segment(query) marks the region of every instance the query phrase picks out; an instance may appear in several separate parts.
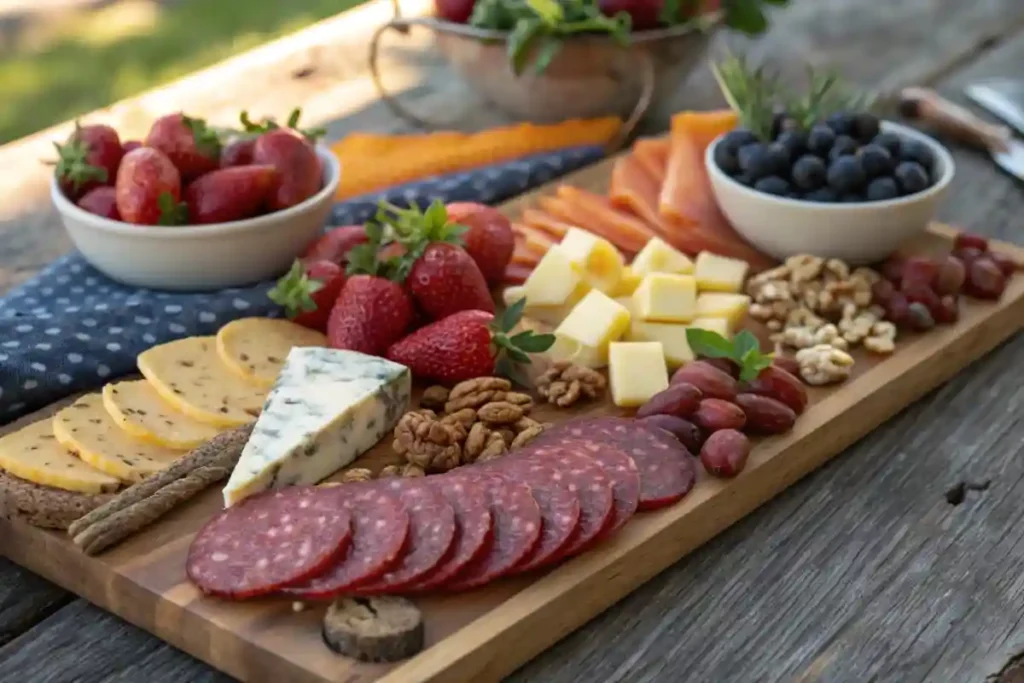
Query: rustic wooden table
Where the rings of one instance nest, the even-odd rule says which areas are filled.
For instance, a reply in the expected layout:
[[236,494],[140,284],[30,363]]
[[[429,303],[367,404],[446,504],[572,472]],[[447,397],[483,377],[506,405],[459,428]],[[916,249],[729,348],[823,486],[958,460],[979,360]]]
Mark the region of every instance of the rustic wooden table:
[[[515,673],[512,681],[794,681],[1024,681],[1016,663],[1024,649],[1024,547],[1019,534],[1024,494],[1024,393],[1020,384],[1024,337],[1017,336],[814,474]],[[861,85],[886,88],[925,83],[958,100],[963,84],[984,76],[1019,76],[1024,57],[1024,7],[1019,0],[904,0],[898,3],[867,3],[856,0],[798,0],[778,15],[769,34],[747,46],[754,56],[767,56],[795,76],[806,62],[836,66]],[[281,114],[301,103],[311,120],[327,121],[335,138],[351,130],[403,131],[407,128],[377,101],[365,69],[365,43],[372,26],[388,18],[388,5],[377,2],[175,84],[89,116],[140,134],[152,116],[178,107],[229,124],[241,106],[256,114]],[[217,681],[229,678],[0,557],[0,681],[94,682],[103,681]],[[0,149],[0,291],[25,280],[70,246],[48,202],[46,172],[37,162],[48,155],[49,140],[67,135],[69,123]],[[447,72],[424,34],[388,41],[386,77],[409,105],[469,130],[496,123],[502,117],[467,93]],[[977,153],[957,150],[958,178],[939,218],[1007,241],[1024,242],[1024,191]],[[679,90],[673,109],[721,105],[707,72]],[[665,127],[664,111],[648,125],[652,131]]]

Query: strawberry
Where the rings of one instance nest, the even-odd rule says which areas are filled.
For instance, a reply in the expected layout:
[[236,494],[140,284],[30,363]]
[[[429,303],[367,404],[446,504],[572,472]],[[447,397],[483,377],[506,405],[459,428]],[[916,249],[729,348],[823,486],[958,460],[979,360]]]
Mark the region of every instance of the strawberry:
[[114,187],[110,186],[101,186],[92,189],[84,195],[78,200],[77,205],[84,210],[97,215],[114,220],[120,220],[120,215],[118,212],[116,204],[116,192]]
[[112,184],[115,178],[124,152],[117,132],[111,127],[104,125],[94,125],[82,126],[76,122],[74,131],[63,145],[54,143],[59,159],[54,163],[57,181],[65,195],[72,200],[76,200],[95,187]]
[[328,318],[332,308],[346,280],[344,272],[340,266],[329,261],[319,260],[302,261],[297,259],[288,273],[278,280],[275,287],[268,292],[269,298],[275,303],[284,307],[287,317],[297,324],[321,331],[326,331]]
[[386,223],[406,250],[401,259],[408,269],[407,285],[420,308],[433,320],[439,320],[461,310],[481,310],[493,312],[495,308],[486,280],[473,258],[462,248],[460,238],[466,227],[449,222],[445,206],[437,200],[424,212],[416,208],[404,209],[383,205],[376,220]]
[[282,210],[301,203],[313,196],[322,188],[322,172],[319,159],[312,144],[295,132],[284,129],[276,129],[260,135],[254,144],[252,157],[253,163],[273,165],[277,170],[280,179],[275,191],[269,199],[268,206],[272,211]]
[[174,113],[158,118],[153,124],[145,140],[145,146],[160,150],[170,159],[186,182],[218,168],[220,164],[221,144],[217,133],[208,127],[203,119],[193,118],[181,113]]
[[[296,108],[291,111],[284,128],[294,131],[314,144],[325,135],[326,130],[322,128],[308,129],[302,129],[297,126],[301,115],[301,108]],[[265,118],[258,122],[251,121],[247,111],[242,111],[239,116],[244,132],[260,134],[282,128],[273,118]]]
[[361,224],[331,228],[321,237],[308,246],[302,257],[308,259],[320,259],[327,260],[340,265],[347,263],[349,251],[356,245],[365,243],[369,240],[365,227]]
[[223,147],[220,159],[220,167],[224,168],[247,165],[252,163],[252,158],[253,148],[255,144],[255,138],[238,138],[233,140]]
[[531,362],[528,354],[546,351],[554,341],[554,335],[525,331],[508,336],[521,319],[525,299],[508,308],[497,320],[491,312],[479,310],[468,310],[459,312],[419,329],[388,348],[386,356],[390,360],[406,365],[417,379],[453,384],[478,377],[502,374],[518,380],[518,364]]
[[190,224],[210,224],[241,220],[257,214],[274,188],[277,180],[277,173],[273,166],[263,165],[249,165],[215,170],[196,179],[185,189],[185,198],[189,208]]
[[143,146],[142,142],[138,140],[130,140],[122,142],[122,147],[123,153],[127,154],[127,153]]
[[468,227],[467,231],[463,236],[466,250],[477,264],[489,284],[493,286],[501,282],[507,267],[511,259],[515,244],[515,236],[508,218],[494,208],[482,204],[469,202],[449,203],[446,208],[449,221]]
[[404,273],[400,259],[382,260],[379,255],[381,245],[384,239],[384,227],[376,223],[366,225],[367,241],[350,249],[347,270],[349,279],[334,305],[327,324],[327,333],[330,347],[348,349],[379,356],[407,332],[414,316],[413,302],[400,282]]
[[158,150],[148,147],[143,147],[132,151],[124,156],[117,173],[115,188],[117,208],[123,222],[145,225],[181,225],[187,218],[187,207],[180,202],[181,184],[179,172],[167,156]]

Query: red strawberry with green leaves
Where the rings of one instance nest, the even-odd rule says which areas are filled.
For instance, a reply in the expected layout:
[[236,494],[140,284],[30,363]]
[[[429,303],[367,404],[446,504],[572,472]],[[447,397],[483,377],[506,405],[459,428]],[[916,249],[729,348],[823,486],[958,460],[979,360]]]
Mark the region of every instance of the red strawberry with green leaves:
[[76,204],[84,210],[99,216],[115,220],[120,220],[120,215],[118,212],[116,202],[116,191],[114,187],[110,186],[101,186],[92,189],[80,198]]
[[63,145],[54,143],[59,159],[54,163],[56,179],[65,196],[73,201],[78,199],[96,187],[113,184],[124,153],[118,134],[112,127],[104,125],[92,125],[82,126],[76,122],[75,129]]
[[[326,134],[326,130],[322,128],[304,129],[298,127],[301,112],[301,108],[296,108],[291,111],[284,127],[298,133],[312,143],[316,142]],[[239,118],[244,132],[252,134],[260,134],[282,128],[273,118],[265,118],[258,122],[253,122],[249,117],[247,111],[242,111]]]
[[265,165],[248,165],[215,170],[201,176],[193,181],[185,190],[185,199],[188,206],[190,224],[211,224],[242,220],[256,215],[275,188],[277,180],[277,173],[274,167]]
[[529,354],[546,351],[554,343],[554,336],[526,331],[510,334],[521,318],[525,299],[508,308],[498,319],[489,311],[471,310],[459,312],[421,328],[388,348],[386,358],[409,367],[417,379],[453,384],[474,378],[499,374],[520,381],[519,365],[531,363]]
[[326,260],[296,260],[289,272],[278,280],[274,288],[269,291],[268,296],[273,302],[285,308],[286,316],[297,324],[323,332],[327,330],[327,322],[334,304],[345,283],[345,272],[339,265]]
[[209,128],[205,120],[188,116],[182,113],[175,113],[158,118],[153,124],[145,140],[145,146],[160,150],[169,158],[178,170],[185,182],[216,169],[220,166],[221,143],[217,132]]
[[328,342],[332,348],[347,349],[381,357],[389,347],[407,332],[414,318],[414,308],[412,300],[401,284],[401,267],[398,259],[381,260],[377,254],[383,238],[383,228],[375,223],[367,226],[368,241],[355,247],[349,252],[348,279],[332,309],[327,325]]
[[129,223],[143,225],[183,225],[188,219],[188,208],[181,200],[181,181],[179,172],[167,156],[158,150],[147,147],[141,147],[130,152],[124,156],[117,172],[115,187],[116,206],[122,220]]
[[469,228],[463,235],[466,250],[477,264],[489,284],[493,286],[502,281],[515,247],[515,236],[509,219],[496,209],[482,204],[470,202],[449,203],[446,208],[449,221]]
[[328,228],[327,232],[308,246],[302,258],[327,260],[342,265],[348,263],[348,255],[352,248],[369,240],[365,226],[361,225],[352,225],[332,228]]
[[486,279],[475,261],[462,246],[462,236],[466,231],[465,226],[450,222],[443,202],[436,201],[424,212],[415,207],[404,209],[383,205],[376,220],[386,223],[406,250],[401,262],[408,268],[407,285],[421,310],[433,320],[439,320],[462,310],[480,310],[494,313],[495,307]]
[[221,153],[220,162],[221,168],[226,168],[251,164],[255,138],[251,137],[233,139],[224,146]]
[[277,169],[279,178],[276,188],[268,200],[268,208],[273,211],[278,211],[300,204],[319,192],[322,185],[322,170],[319,158],[312,143],[296,132],[288,129],[276,129],[260,135],[253,145],[252,163],[272,165]]

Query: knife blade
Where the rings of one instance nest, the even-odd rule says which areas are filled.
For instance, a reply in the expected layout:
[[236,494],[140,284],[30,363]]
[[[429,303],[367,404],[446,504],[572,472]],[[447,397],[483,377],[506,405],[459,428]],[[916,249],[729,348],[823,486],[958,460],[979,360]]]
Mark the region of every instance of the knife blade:
[[900,110],[909,118],[922,122],[959,141],[988,152],[999,168],[1020,180],[1024,180],[1024,143],[1014,137],[1010,127],[989,123],[968,110],[943,98],[932,90],[924,88],[907,88],[900,92]]
[[1024,135],[1024,82],[1006,78],[998,78],[971,84],[964,89],[965,95],[979,106],[1011,126],[1021,135]]

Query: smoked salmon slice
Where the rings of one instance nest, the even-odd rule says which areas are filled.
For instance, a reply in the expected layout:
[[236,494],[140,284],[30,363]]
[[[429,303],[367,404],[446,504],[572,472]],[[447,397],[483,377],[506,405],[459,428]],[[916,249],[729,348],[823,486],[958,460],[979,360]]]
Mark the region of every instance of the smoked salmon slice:
[[532,269],[540,260],[543,254],[538,254],[525,247],[521,242],[517,242],[512,255],[511,262],[512,263],[528,266]]
[[617,159],[613,166],[609,190],[609,198],[614,207],[628,211],[660,229],[662,220],[658,208],[661,183],[653,177],[639,160],[638,155],[635,151]]
[[699,225],[716,228],[725,222],[714,199],[704,165],[704,154],[708,146],[717,136],[734,128],[738,119],[734,112],[684,112],[673,117],[671,127],[671,151],[659,199],[659,211],[668,220],[681,225]]
[[660,187],[664,181],[671,148],[671,140],[669,136],[657,138],[646,138],[638,140],[633,144],[632,153],[637,162]]
[[637,253],[652,237],[657,236],[657,231],[642,220],[615,207],[608,198],[573,186],[561,185],[557,190],[557,199],[564,204],[553,207],[548,211],[563,219],[555,211],[569,207],[570,215],[579,216],[582,227],[603,237],[619,248],[622,252]]
[[517,238],[517,244],[521,241],[524,247],[530,251],[541,254],[545,253],[548,249],[556,243],[548,234],[536,228],[518,223],[513,223],[512,226]]
[[572,226],[538,209],[525,209],[521,216],[521,220],[525,225],[535,228],[544,232],[551,236],[555,241],[560,241]]

